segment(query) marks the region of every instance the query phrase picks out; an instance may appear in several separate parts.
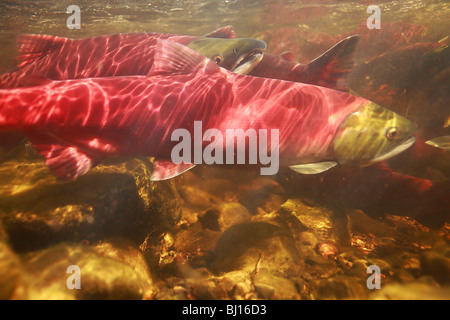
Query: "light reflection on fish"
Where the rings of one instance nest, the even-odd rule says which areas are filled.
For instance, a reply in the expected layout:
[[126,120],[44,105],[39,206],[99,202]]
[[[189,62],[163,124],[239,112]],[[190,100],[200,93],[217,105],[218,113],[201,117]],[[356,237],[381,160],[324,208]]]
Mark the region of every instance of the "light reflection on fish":
[[61,80],[111,76],[148,75],[153,65],[156,45],[158,39],[166,39],[186,45],[191,45],[202,54],[213,60],[219,65],[226,68],[241,68],[249,72],[261,59],[266,46],[264,41],[255,39],[237,38],[232,28],[227,26],[219,29],[202,37],[178,35],[161,33],[125,33],[99,36],[91,38],[79,39],[72,39],[47,35],[24,34],[18,37],[18,68],[2,75],[0,79],[0,88],[5,89],[33,85],[29,80],[30,76],[37,75],[54,80]]
[[192,133],[194,121],[202,121],[204,130],[214,128],[223,132],[227,129],[279,129],[279,148],[280,164],[301,173],[318,173],[329,169],[338,163],[363,166],[394,156],[414,143],[415,125],[408,120],[367,100],[347,93],[313,85],[236,74],[219,67],[210,60],[189,48],[169,40],[157,40],[155,60],[150,76],[109,77],[59,81],[48,81],[39,86],[0,91],[0,131],[19,130],[24,132],[45,159],[46,163],[57,177],[64,180],[74,179],[88,171],[104,158],[119,156],[153,156],[160,164],[153,176],[154,180],[169,179],[191,168],[194,164],[174,165],[171,161],[171,152],[176,143],[170,139],[174,130],[184,128]]

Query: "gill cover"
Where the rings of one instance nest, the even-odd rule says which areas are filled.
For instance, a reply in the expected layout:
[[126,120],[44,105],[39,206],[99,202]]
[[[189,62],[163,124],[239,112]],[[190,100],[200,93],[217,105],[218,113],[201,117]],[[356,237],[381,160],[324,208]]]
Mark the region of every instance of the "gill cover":
[[385,160],[394,156],[405,150],[415,143],[415,139],[413,135],[417,130],[415,125],[407,119],[370,101],[360,107],[359,110],[349,115],[341,125],[333,141],[334,152],[337,159],[342,165],[357,165],[362,166]]
[[220,66],[231,71],[242,70],[244,70],[238,73],[244,74],[249,73],[261,60],[263,56],[263,53],[267,46],[265,42],[261,40],[246,38],[223,39],[213,38],[203,38],[192,42],[187,46],[207,57]]

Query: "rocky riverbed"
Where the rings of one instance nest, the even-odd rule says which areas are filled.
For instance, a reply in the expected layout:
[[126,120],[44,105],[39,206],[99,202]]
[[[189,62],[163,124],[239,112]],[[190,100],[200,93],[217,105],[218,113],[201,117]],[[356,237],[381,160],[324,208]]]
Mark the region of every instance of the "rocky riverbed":
[[[433,230],[406,216],[385,215],[381,218],[370,217],[361,210],[350,208],[337,209],[319,205],[302,196],[296,196],[282,180],[263,177],[254,172],[199,167],[169,182],[150,182],[151,163],[149,159],[137,159],[101,165],[74,182],[58,183],[39,160],[31,158],[24,162],[7,161],[1,166],[0,221],[0,299],[400,299],[450,299],[450,226],[446,224]],[[81,289],[69,289],[67,268],[72,265],[79,266]],[[369,289],[366,282],[372,274],[366,272],[369,266],[380,267],[380,289]]]

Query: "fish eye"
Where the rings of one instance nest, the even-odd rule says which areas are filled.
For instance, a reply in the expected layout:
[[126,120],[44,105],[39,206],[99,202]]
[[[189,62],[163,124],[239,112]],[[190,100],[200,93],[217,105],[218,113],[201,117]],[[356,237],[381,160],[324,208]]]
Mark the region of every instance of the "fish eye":
[[223,63],[223,58],[219,55],[215,55],[217,56],[214,56],[212,60],[214,60],[212,61],[218,65],[221,65],[222,61]]
[[386,131],[386,135],[387,139],[392,140],[393,138],[394,140],[397,135],[398,135],[399,131],[397,127],[392,127],[390,128]]

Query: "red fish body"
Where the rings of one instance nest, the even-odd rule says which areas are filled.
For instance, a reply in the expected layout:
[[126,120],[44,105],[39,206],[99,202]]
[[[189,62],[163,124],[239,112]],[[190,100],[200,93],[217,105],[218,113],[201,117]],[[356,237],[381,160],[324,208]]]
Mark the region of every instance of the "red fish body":
[[[183,44],[187,44],[197,37],[178,37],[174,39],[172,35],[159,33],[138,33],[136,34],[118,34],[77,40],[43,35],[41,36],[32,35],[21,39],[22,46],[30,46],[29,54],[24,53],[18,58],[21,62],[17,70],[4,74],[0,79],[0,88],[4,89],[22,86],[22,83],[27,84],[25,79],[31,75],[38,75],[56,80],[123,75],[147,75],[151,68],[155,51],[156,42],[158,38],[176,40]],[[35,45],[41,46],[38,50]],[[136,63],[139,59],[142,63]],[[132,43],[137,44],[132,47]]]
[[321,87],[298,83],[238,75],[226,71],[188,48],[169,41],[160,41],[161,56],[157,57],[152,72],[154,76],[95,78],[64,81],[52,81],[45,85],[0,91],[0,130],[18,130],[25,133],[45,159],[47,164],[57,176],[63,179],[73,179],[87,171],[104,158],[115,156],[153,156],[157,159],[170,161],[172,149],[176,143],[170,139],[173,131],[182,127],[193,133],[194,121],[202,121],[203,130],[214,128],[224,133],[226,129],[279,129],[279,153],[281,165],[290,165],[305,161],[319,161],[330,156],[330,146],[338,129],[346,117],[368,101],[345,93]]
[[[187,36],[159,33],[122,33],[82,39],[74,39],[44,35],[21,35],[18,40],[19,62],[17,69],[4,74],[0,78],[0,89],[14,88],[28,85],[27,76],[36,75],[55,80],[78,79],[84,78],[114,76],[141,75],[147,75],[151,69],[153,64],[157,39],[166,39],[186,45],[202,37]],[[235,37],[234,31],[229,27],[224,27],[204,36],[208,37],[216,37],[231,38]]]

